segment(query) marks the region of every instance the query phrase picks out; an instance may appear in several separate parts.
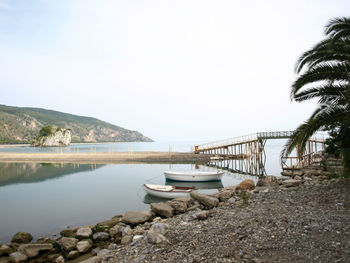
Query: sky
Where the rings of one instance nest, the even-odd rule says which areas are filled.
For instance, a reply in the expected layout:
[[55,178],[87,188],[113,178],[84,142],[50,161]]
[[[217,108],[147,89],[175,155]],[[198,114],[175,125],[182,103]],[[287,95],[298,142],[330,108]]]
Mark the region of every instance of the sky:
[[157,141],[199,141],[206,142],[249,134],[254,132],[292,130],[308,118],[315,108],[315,102],[298,103],[290,101],[290,87],[297,76],[294,72],[294,66],[299,56],[323,38],[324,27],[331,18],[349,15],[350,1],[334,0],[253,1],[215,0],[132,0],[124,1],[110,0],[0,0],[0,104],[25,107],[37,107],[97,118],[131,130],[136,130]]

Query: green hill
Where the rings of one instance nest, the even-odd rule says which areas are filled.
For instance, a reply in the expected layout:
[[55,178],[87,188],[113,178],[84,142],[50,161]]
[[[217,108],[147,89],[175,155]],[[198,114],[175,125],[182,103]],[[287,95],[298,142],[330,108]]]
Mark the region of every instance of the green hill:
[[64,128],[71,129],[72,133],[72,142],[124,142],[145,141],[150,142],[152,140],[138,132],[129,130],[123,128],[100,120],[95,118],[81,116],[55,111],[38,108],[20,107],[13,107],[4,105],[0,105],[0,143],[30,143],[42,127],[47,125],[54,126],[58,126]]

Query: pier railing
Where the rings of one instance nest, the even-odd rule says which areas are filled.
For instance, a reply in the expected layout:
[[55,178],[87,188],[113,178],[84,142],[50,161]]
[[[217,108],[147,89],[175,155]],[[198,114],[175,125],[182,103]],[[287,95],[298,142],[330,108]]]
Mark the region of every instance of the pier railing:
[[[210,149],[215,149],[222,148],[234,145],[242,144],[260,140],[277,139],[285,139],[289,138],[293,135],[294,131],[278,131],[274,132],[260,132],[243,136],[235,137],[211,142],[198,145],[192,147],[192,151],[196,153]],[[324,143],[326,135],[322,134],[318,134],[309,139],[309,141]]]

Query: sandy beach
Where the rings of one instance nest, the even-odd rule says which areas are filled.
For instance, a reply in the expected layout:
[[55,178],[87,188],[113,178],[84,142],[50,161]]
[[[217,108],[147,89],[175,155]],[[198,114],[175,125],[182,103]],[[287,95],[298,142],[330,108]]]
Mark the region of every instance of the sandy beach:
[[212,155],[201,154],[169,152],[111,152],[89,153],[10,153],[0,152],[0,162],[29,162],[52,163],[95,163],[99,164],[118,163],[169,163],[182,163],[205,162],[210,161],[210,156]]

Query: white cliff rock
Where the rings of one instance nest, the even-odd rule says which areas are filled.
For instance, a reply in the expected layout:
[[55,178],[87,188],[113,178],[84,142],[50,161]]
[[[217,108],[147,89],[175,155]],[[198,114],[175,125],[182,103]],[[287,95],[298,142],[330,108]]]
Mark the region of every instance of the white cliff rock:
[[34,146],[50,147],[55,146],[66,146],[70,145],[71,141],[71,131],[67,129],[59,129],[53,134],[46,136],[41,137],[37,140],[34,142]]

